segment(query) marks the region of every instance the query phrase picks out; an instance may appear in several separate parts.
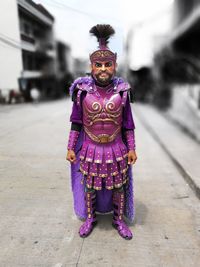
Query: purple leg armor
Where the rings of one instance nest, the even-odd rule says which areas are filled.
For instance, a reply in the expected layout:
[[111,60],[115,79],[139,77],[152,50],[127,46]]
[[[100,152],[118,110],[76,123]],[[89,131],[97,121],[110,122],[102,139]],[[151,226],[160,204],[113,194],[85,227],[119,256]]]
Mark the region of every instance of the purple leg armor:
[[113,208],[114,212],[113,217],[113,225],[117,230],[120,236],[126,239],[132,239],[132,233],[131,231],[125,223],[123,219],[124,209],[124,192],[119,192],[114,191],[113,194]]
[[95,191],[90,191],[92,192],[86,192],[85,195],[85,201],[87,212],[87,217],[86,221],[82,224],[79,230],[79,235],[84,238],[88,236],[92,231],[94,227],[97,223],[95,211],[96,201],[96,195]]

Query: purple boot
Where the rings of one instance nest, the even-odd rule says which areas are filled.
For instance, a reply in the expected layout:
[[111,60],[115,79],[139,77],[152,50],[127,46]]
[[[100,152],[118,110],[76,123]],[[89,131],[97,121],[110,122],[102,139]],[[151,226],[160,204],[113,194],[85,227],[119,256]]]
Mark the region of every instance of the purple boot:
[[94,227],[97,223],[95,211],[96,197],[96,192],[94,191],[90,192],[86,192],[85,195],[85,199],[87,211],[87,217],[86,221],[82,224],[79,230],[79,235],[84,238],[88,236],[92,231]]
[[132,239],[132,233],[131,231],[126,224],[123,219],[124,205],[124,192],[119,192],[114,191],[113,194],[113,209],[114,211],[113,216],[113,220],[112,225],[117,229],[120,236],[124,238],[129,240]]

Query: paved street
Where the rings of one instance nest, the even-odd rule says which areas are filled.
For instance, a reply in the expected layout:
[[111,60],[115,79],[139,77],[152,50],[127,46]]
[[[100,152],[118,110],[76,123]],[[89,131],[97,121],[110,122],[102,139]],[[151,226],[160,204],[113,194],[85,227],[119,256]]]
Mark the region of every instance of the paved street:
[[70,125],[69,118],[72,102],[68,99],[59,101],[37,104],[26,104],[7,106],[0,106],[0,212],[0,267],[16,267],[20,266],[31,267],[35,266],[50,267],[78,266],[135,267],[198,267],[200,262],[200,209],[199,194],[200,150],[198,144],[150,106],[135,104],[132,109],[135,115],[137,148],[138,160],[134,168],[135,188],[136,217],[134,225],[130,226],[134,233],[134,238],[130,241],[123,240],[111,225],[111,214],[105,215],[98,215],[99,223],[90,236],[86,239],[79,238],[78,229],[81,223],[73,213],[73,207],[70,180],[69,176],[70,172],[69,165],[65,160],[67,139]]

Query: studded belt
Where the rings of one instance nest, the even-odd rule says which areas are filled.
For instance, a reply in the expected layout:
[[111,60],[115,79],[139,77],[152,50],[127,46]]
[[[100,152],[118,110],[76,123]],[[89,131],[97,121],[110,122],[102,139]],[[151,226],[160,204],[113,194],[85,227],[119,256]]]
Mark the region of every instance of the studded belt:
[[120,132],[121,128],[119,126],[117,129],[112,135],[106,134],[101,134],[97,136],[93,134],[89,131],[87,127],[84,127],[84,129],[88,136],[94,141],[98,143],[107,143],[111,142],[115,139],[119,132]]

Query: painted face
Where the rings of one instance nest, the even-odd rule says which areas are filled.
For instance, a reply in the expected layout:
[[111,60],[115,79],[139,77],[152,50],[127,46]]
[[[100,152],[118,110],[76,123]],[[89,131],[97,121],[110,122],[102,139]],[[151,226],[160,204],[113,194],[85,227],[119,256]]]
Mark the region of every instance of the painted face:
[[92,68],[92,73],[94,77],[99,83],[104,84],[104,85],[109,84],[112,78],[115,73],[116,67],[116,63],[115,63],[112,61],[95,61],[97,62],[93,62],[91,66]]

